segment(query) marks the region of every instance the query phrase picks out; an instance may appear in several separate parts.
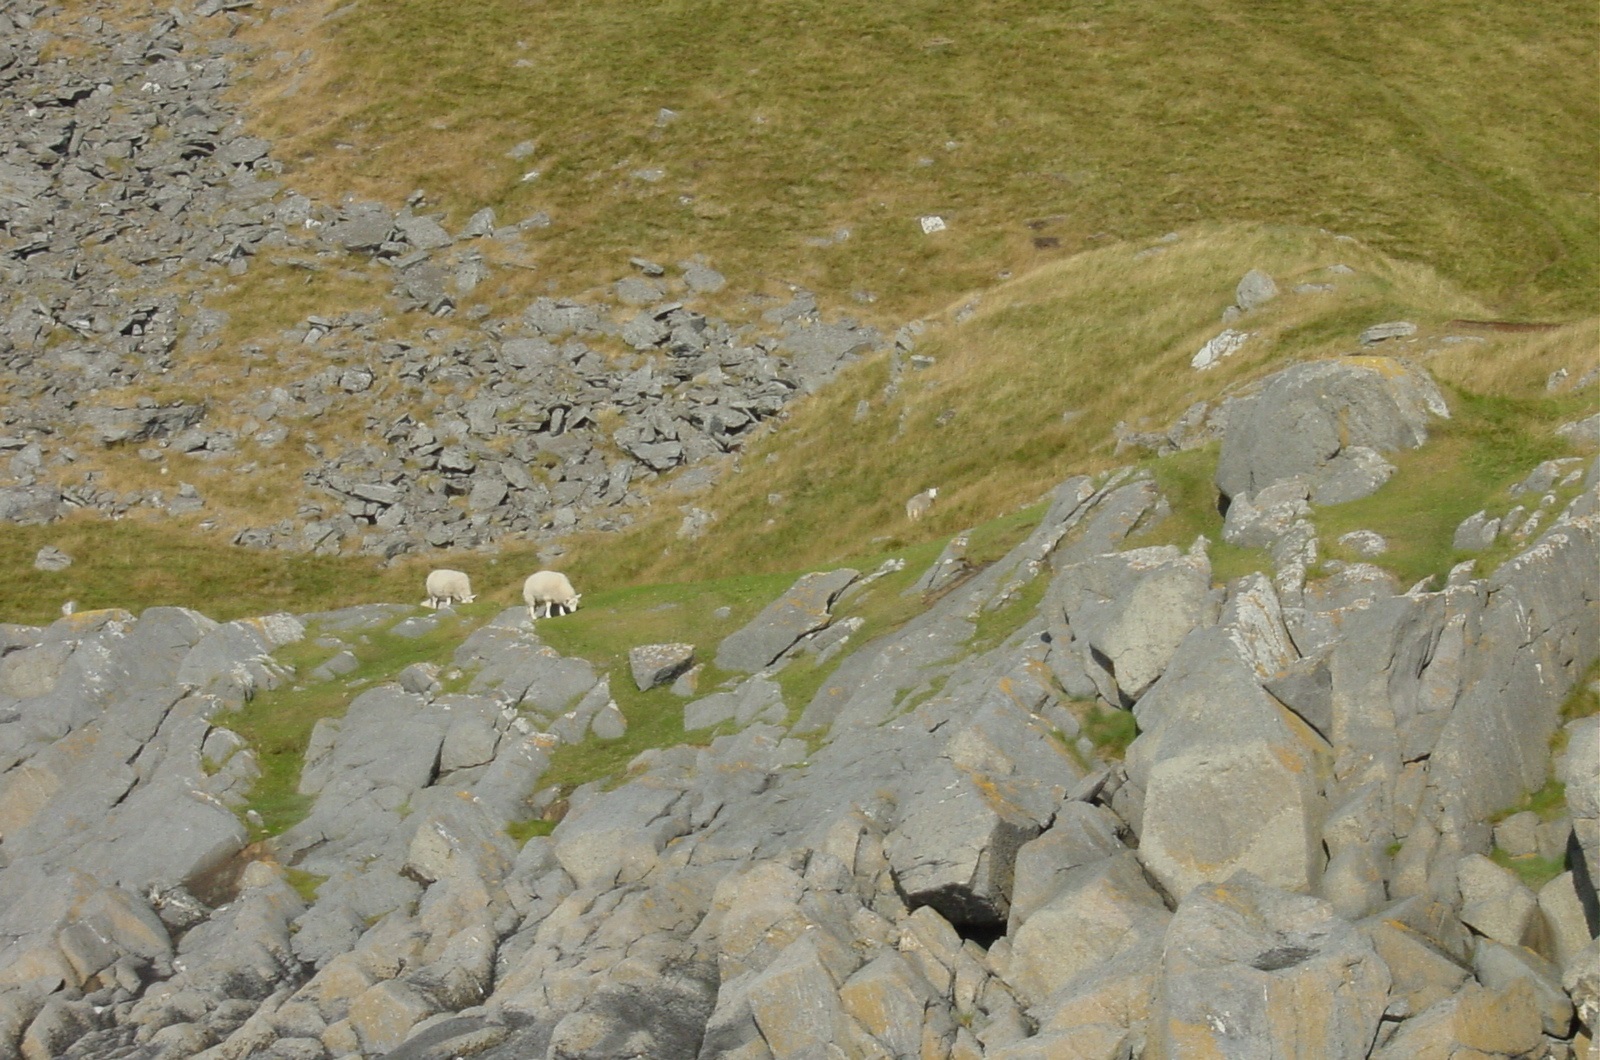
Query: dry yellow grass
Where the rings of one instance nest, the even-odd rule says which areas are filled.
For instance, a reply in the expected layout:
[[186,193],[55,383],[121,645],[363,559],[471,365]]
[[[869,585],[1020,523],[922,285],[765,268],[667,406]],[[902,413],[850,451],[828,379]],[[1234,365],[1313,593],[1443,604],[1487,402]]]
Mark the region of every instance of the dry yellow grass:
[[[1114,245],[1047,266],[991,292],[968,314],[949,310],[923,337],[916,352],[936,359],[926,370],[906,369],[892,392],[887,356],[859,364],[821,394],[796,407],[778,429],[751,445],[722,483],[693,504],[719,513],[713,534],[693,543],[675,540],[680,498],[623,543],[592,543],[614,568],[644,580],[703,577],[723,569],[794,569],[834,562],[865,549],[942,536],[1030,504],[1070,473],[1098,471],[1135,458],[1115,453],[1114,430],[1119,420],[1140,431],[1166,428],[1194,401],[1215,399],[1293,361],[1363,352],[1356,337],[1371,324],[1404,318],[1420,325],[1415,338],[1370,352],[1416,358],[1454,386],[1539,393],[1553,364],[1581,371],[1592,320],[1555,332],[1485,332],[1450,326],[1452,319],[1477,319],[1488,311],[1426,267],[1391,261],[1362,244],[1303,229],[1229,227],[1198,229],[1171,243]],[[1223,326],[1219,317],[1241,275],[1259,267],[1277,278],[1281,296],[1231,325],[1252,335],[1244,347],[1213,370],[1197,373],[1188,362]],[[914,527],[904,521],[903,500],[930,485],[942,490],[931,515]],[[1293,293],[1300,282],[1334,285],[1332,292]]]
[[[930,313],[962,292],[1097,244],[1206,222],[1277,221],[1348,231],[1394,255],[1428,261],[1487,300],[1528,314],[1546,306],[1570,316],[1595,302],[1595,68],[1585,50],[1596,30],[1593,6],[1341,1],[1318,8],[1216,0],[1181,6],[1147,1],[1079,9],[990,0],[969,11],[915,2],[877,5],[795,0],[778,19],[719,4],[479,3],[468,18],[441,0],[391,0],[380,12],[326,0],[263,0],[239,36],[258,47],[259,63],[239,94],[301,188],[333,201],[347,193],[394,202],[422,187],[457,221],[484,204],[513,219],[547,207],[556,223],[536,240],[539,274],[568,292],[599,284],[631,252],[666,260],[699,250],[751,288],[806,283],[844,305],[852,290],[873,290],[884,319]],[[924,212],[950,217],[950,231],[923,239],[914,222]]]

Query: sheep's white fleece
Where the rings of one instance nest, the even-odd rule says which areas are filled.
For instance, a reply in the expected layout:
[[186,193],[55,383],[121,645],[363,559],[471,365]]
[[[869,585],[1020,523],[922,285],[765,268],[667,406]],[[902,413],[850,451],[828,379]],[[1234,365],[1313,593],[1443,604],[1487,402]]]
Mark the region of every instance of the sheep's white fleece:
[[[564,574],[555,571],[543,570],[529,576],[524,583],[524,599],[530,609],[530,618],[551,617],[559,607],[563,615],[578,610],[582,595],[575,592],[570,582]],[[541,607],[545,610],[543,615],[538,614]]]
[[428,597],[422,605],[437,609],[453,602],[472,603],[475,597],[471,589],[469,576],[461,571],[449,569],[439,569],[431,572],[427,577],[425,586]]

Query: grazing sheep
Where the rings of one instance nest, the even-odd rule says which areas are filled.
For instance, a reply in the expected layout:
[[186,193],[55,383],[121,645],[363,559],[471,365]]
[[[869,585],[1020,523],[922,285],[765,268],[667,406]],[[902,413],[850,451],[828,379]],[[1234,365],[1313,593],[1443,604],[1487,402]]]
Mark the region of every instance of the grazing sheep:
[[425,585],[428,598],[422,602],[422,606],[438,609],[454,602],[466,604],[471,603],[476,599],[472,592],[468,575],[458,570],[440,569],[431,572],[427,577]]
[[[529,576],[524,583],[523,597],[529,608],[531,620],[554,615],[558,613],[564,615],[577,611],[582,596],[575,592],[570,582],[564,574],[555,571],[543,570]],[[545,612],[542,616],[539,612],[541,606]]]
[[938,488],[930,488],[915,495],[906,502],[906,513],[908,518],[913,521],[919,520],[930,510],[938,492]]

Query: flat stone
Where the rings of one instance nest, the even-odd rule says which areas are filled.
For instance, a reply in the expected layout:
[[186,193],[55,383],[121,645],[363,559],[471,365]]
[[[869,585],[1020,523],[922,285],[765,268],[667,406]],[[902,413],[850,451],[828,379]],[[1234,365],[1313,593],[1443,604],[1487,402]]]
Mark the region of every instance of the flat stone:
[[1395,338],[1409,337],[1417,332],[1417,327],[1414,323],[1403,321],[1398,321],[1373,325],[1363,330],[1359,337],[1359,342],[1364,346],[1372,345]]
[[64,570],[72,565],[72,557],[54,546],[45,546],[38,551],[34,560],[34,568],[39,571],[52,572]]
[[659,685],[673,681],[694,664],[694,645],[682,643],[643,645],[630,649],[629,656],[630,669],[636,686],[642,691],[647,691]]
[[1235,294],[1235,303],[1243,310],[1247,312],[1264,304],[1277,296],[1278,288],[1272,277],[1261,270],[1251,269],[1237,284]]

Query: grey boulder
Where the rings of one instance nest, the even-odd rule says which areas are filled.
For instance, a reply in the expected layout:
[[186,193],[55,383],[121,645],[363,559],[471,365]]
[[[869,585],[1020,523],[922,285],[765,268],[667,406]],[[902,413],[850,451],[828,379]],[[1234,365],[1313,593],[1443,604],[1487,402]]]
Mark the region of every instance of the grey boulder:
[[1364,1060],[1374,1045],[1392,977],[1367,937],[1319,900],[1277,890],[1246,873],[1225,882],[1199,887],[1181,902],[1167,930],[1162,972],[1150,1035],[1157,1056],[1223,1056],[1239,1058],[1318,1057],[1327,1060]]
[[647,691],[659,685],[671,682],[687,670],[694,663],[694,645],[683,643],[642,645],[630,649],[629,656],[630,669],[636,685],[641,691]]
[[1449,416],[1443,396],[1425,371],[1406,362],[1384,357],[1301,363],[1272,375],[1229,416],[1215,481],[1224,498],[1255,495],[1276,482],[1298,476],[1306,477],[1313,503],[1326,504],[1356,499],[1375,490],[1386,478],[1380,454],[1417,447],[1426,440],[1429,418]]

